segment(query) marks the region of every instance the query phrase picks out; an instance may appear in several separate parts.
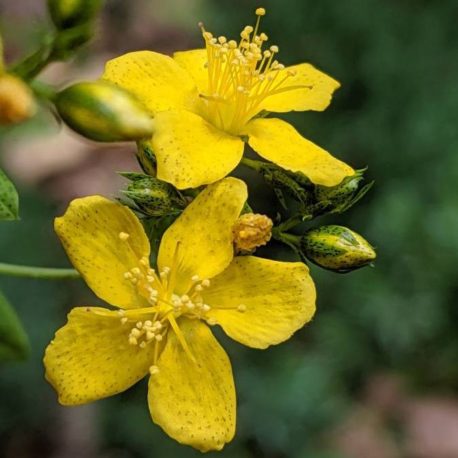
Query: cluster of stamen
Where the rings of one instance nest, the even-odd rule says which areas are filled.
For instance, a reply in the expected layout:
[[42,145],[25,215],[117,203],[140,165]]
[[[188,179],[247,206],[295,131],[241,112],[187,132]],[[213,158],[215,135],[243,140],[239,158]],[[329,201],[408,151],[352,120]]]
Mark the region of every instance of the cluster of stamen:
[[134,345],[138,345],[142,348],[146,348],[146,345],[154,341],[159,342],[163,340],[163,336],[162,332],[164,327],[161,321],[157,320],[153,322],[149,320],[143,322],[141,321],[137,322],[130,332],[128,338],[129,344]]
[[209,82],[208,93],[202,96],[207,100],[208,108],[208,115],[212,122],[222,129],[234,134],[238,134],[241,128],[255,115],[259,112],[261,102],[267,97],[278,93],[285,80],[295,73],[291,72],[281,72],[285,67],[275,57],[279,50],[278,46],[273,45],[266,49],[262,49],[268,40],[266,33],[259,33],[260,18],[265,15],[265,9],[259,7],[256,11],[257,19],[255,27],[247,26],[243,29],[240,35],[240,41],[230,40],[223,36],[215,37],[200,24],[207,48]]
[[192,286],[189,292],[180,296],[175,294],[172,295],[171,301],[175,314],[181,314],[185,313],[192,316],[200,318],[204,317],[206,313],[210,311],[211,307],[203,301],[202,295],[202,291],[210,286],[210,279],[205,279],[201,280],[196,274],[191,278]]
[[[204,302],[202,292],[211,285],[210,279],[200,279],[198,275],[191,276],[189,292],[179,295],[174,293],[178,264],[178,244],[172,267],[163,267],[158,274],[150,266],[149,259],[145,256],[140,259],[137,266],[133,267],[124,273],[124,279],[132,284],[141,296],[147,300],[149,307],[130,311],[118,310],[121,324],[130,330],[127,337],[129,344],[143,349],[152,343],[154,347],[154,364],[149,368],[152,375],[159,373],[159,369],[156,364],[162,343],[170,326],[174,330],[188,355],[193,358],[177,324],[176,319],[183,314],[191,318],[205,319],[211,325],[217,324],[215,318],[207,315],[211,310],[211,306]],[[129,243],[130,235],[125,232],[120,232],[119,237],[122,242]],[[138,317],[138,313],[145,314],[148,319],[135,322],[134,316]],[[242,304],[235,307],[239,312],[245,312],[246,306]]]

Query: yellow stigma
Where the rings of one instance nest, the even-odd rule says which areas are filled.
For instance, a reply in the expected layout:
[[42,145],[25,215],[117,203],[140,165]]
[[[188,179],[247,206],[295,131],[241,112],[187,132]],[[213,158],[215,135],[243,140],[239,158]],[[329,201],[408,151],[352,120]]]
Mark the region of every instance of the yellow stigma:
[[262,103],[265,98],[284,91],[281,87],[285,80],[294,75],[288,72],[283,72],[285,66],[276,61],[275,56],[279,50],[277,46],[272,46],[268,49],[263,49],[268,39],[267,35],[259,31],[261,18],[266,12],[264,8],[257,8],[256,13],[257,18],[255,26],[245,26],[241,32],[239,41],[229,40],[223,36],[215,37],[200,24],[202,34],[206,44],[208,63],[208,92],[201,95],[206,104],[207,109],[206,116],[209,121],[222,130],[234,135],[240,134],[243,128],[262,108]]

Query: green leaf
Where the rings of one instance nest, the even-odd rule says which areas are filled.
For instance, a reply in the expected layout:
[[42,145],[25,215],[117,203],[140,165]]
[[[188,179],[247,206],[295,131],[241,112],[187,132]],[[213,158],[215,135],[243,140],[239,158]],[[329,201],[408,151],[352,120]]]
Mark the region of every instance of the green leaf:
[[0,168],[0,221],[11,220],[17,220],[19,211],[19,200],[17,192],[12,182],[8,178]]
[[0,291],[0,363],[6,361],[21,360],[27,358],[30,348],[28,338],[14,310]]

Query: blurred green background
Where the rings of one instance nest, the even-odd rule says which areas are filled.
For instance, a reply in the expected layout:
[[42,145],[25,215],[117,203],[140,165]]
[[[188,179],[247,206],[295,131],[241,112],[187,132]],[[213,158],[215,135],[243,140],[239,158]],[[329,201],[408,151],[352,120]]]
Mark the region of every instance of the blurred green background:
[[[325,218],[318,222],[347,225],[365,236],[379,249],[376,266],[342,276],[311,267],[318,291],[318,311],[314,321],[285,344],[262,352],[241,347],[218,334],[232,359],[238,393],[238,425],[236,437],[219,457],[314,458],[458,458],[458,273],[458,3],[454,0],[265,0],[262,5],[269,11],[262,26],[272,42],[279,45],[281,61],[287,65],[308,60],[343,83],[330,108],[323,113],[297,113],[287,116],[303,134],[355,167],[369,166],[368,177],[377,183],[363,201],[344,215]],[[50,457],[101,457],[112,458],[193,457],[201,454],[175,443],[150,421],[146,401],[146,383],[141,383],[127,392],[87,407],[61,408],[50,386],[43,380],[42,352],[72,305],[94,303],[91,293],[79,282],[44,282],[0,277],[0,287],[18,311],[32,342],[32,354],[26,362],[0,366],[0,456],[7,458]],[[34,121],[0,134],[0,161],[20,185],[22,221],[0,224],[0,261],[66,267],[67,261],[52,230],[52,218],[62,212],[71,197],[97,192],[112,194],[118,184],[113,171],[131,167],[132,146],[108,150],[70,136],[47,144],[45,139],[59,130],[50,114],[43,113]],[[202,46],[196,22],[203,20],[210,31],[232,37],[253,20],[253,10],[260,4],[249,0],[145,0],[107,1],[93,43],[72,63],[56,66],[45,75],[49,80],[70,81],[89,75],[96,77],[106,59],[131,49],[152,49],[164,52]],[[33,49],[47,27],[44,2],[0,0],[0,23],[9,60]]]

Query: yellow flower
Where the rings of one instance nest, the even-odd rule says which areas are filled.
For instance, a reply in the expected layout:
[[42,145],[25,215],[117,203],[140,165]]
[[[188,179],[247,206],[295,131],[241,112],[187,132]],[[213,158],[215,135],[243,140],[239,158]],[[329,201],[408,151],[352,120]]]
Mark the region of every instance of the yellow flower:
[[240,41],[230,40],[223,36],[215,37],[201,26],[206,48],[176,53],[172,57],[149,51],[132,52],[107,62],[103,77],[137,95],[154,117],[154,135],[146,144],[152,148],[157,158],[158,178],[171,183],[180,189],[211,183],[223,178],[235,168],[242,158],[245,140],[262,157],[288,170],[303,172],[314,183],[327,186],[337,185],[346,176],[354,174],[354,170],[299,134],[291,125],[277,118],[258,117],[261,112],[322,111],[329,105],[333,93],[339,86],[338,82],[307,63],[286,67],[276,60],[278,46],[266,48],[267,35],[259,30],[261,16],[265,15],[265,10],[258,7],[256,27],[246,26],[240,34]]
[[150,246],[141,223],[127,207],[98,196],[87,197],[73,201],[64,216],[56,219],[56,230],[72,262],[96,295],[119,309],[115,311],[98,307],[77,307],[70,312],[67,324],[58,331],[45,353],[46,378],[56,389],[61,403],[65,405],[83,404],[124,391],[150,373],[148,401],[152,419],[176,440],[204,451],[222,448],[234,436],[236,399],[230,360],[207,326],[219,324],[229,336],[247,346],[262,349],[285,340],[312,318],[315,310],[315,289],[307,267],[301,263],[278,262],[251,256],[233,257],[232,228],[247,198],[246,185],[238,179],[227,178],[208,187],[195,198],[163,236],[158,254],[158,272],[149,265]]

